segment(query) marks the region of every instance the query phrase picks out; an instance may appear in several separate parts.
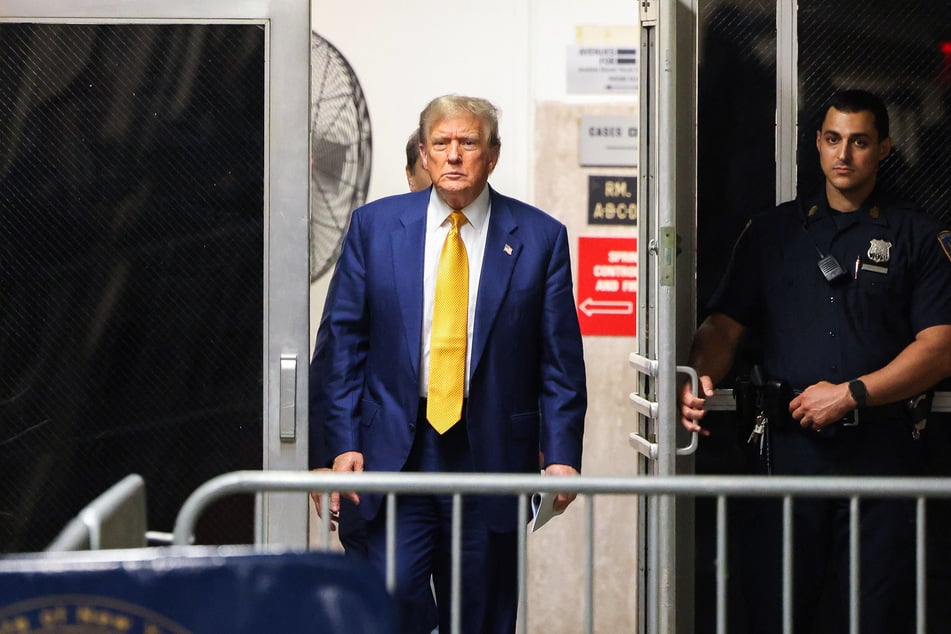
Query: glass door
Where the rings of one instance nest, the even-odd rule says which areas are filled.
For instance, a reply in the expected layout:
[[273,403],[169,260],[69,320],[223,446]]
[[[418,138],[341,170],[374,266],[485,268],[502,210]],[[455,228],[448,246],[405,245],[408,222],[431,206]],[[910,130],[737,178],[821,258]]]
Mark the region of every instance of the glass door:
[[[307,113],[309,6],[301,1],[242,3],[241,12],[223,1],[122,4],[121,11],[98,4],[31,1],[7,3],[0,29],[0,256],[4,268],[0,284],[0,457],[5,485],[0,493],[0,551],[40,551],[87,502],[129,473],[140,473],[146,481],[149,530],[170,531],[182,502],[201,482],[235,469],[306,468],[307,261]],[[205,514],[195,537],[205,543],[306,542],[306,501],[301,496],[224,499]]]

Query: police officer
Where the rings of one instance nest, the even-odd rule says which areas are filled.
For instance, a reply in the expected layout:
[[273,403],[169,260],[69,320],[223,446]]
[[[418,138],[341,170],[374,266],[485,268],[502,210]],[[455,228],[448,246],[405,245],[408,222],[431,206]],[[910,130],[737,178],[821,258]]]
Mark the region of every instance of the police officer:
[[[682,423],[687,430],[710,434],[702,425],[705,399],[730,370],[741,337],[753,336],[763,354],[762,365],[768,378],[787,382],[792,394],[787,415],[769,421],[769,464],[771,473],[801,475],[911,475],[920,465],[919,433],[906,404],[951,374],[951,234],[934,218],[875,189],[879,164],[891,151],[887,109],[877,95],[850,89],[833,96],[816,136],[825,188],[813,199],[792,201],[751,219],[738,240],[729,267],[693,340],[689,362],[700,374],[702,398],[693,397],[688,384],[680,392]],[[867,499],[861,505],[860,620],[861,632],[901,633],[914,626],[914,517],[910,500]],[[794,506],[794,624],[797,631],[810,631],[828,572],[836,575],[842,610],[848,610],[848,501],[796,499]],[[745,574],[750,632],[781,632],[780,531],[773,505],[762,504],[753,520],[757,530],[751,545],[755,571]]]

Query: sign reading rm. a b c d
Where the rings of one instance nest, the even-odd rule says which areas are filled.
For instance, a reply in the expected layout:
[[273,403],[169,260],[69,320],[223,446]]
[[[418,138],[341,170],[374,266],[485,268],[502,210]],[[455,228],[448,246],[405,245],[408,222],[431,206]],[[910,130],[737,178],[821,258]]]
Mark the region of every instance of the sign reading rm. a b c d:
[[607,176],[589,175],[588,218],[589,224],[637,225],[637,178],[632,176]]
[[579,237],[577,308],[582,335],[601,335],[634,336],[636,332],[637,268],[637,238],[599,237]]

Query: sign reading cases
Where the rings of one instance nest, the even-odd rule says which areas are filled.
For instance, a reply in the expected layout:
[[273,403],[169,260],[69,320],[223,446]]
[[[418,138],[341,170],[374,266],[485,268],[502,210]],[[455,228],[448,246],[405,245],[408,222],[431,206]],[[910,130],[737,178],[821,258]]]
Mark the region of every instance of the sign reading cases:
[[638,160],[638,128],[634,116],[614,115],[583,115],[580,120],[579,139],[579,165],[597,167],[611,166],[616,167],[636,167]]

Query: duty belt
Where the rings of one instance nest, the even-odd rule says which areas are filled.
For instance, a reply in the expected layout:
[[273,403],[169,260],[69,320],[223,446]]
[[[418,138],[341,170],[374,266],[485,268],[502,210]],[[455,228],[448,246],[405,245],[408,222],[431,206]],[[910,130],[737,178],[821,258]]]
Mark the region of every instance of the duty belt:
[[[766,377],[759,366],[754,366],[749,376],[738,377],[734,393],[736,400],[738,417],[741,422],[740,431],[741,437],[747,444],[762,437],[766,427],[760,423],[768,420],[776,431],[795,428],[811,434],[816,432],[801,428],[789,412],[789,403],[803,389],[792,389],[784,380]],[[930,408],[933,391],[914,398],[884,405],[864,407],[851,411],[841,419],[825,427],[821,435],[825,438],[834,437],[841,428],[856,428],[864,423],[897,422],[912,426],[913,434],[916,438],[925,425]]]
[[879,406],[870,406],[853,410],[841,419],[841,424],[846,427],[854,427],[864,423],[871,423],[883,421],[891,421],[898,420],[905,421],[909,412],[909,408],[907,403],[903,401]]

